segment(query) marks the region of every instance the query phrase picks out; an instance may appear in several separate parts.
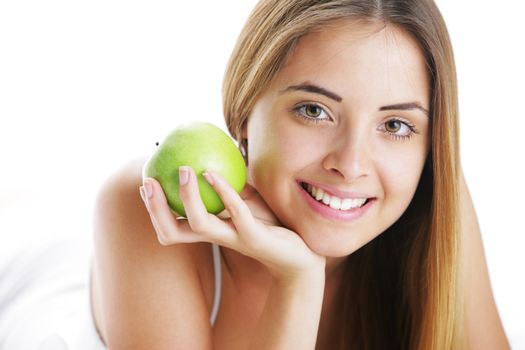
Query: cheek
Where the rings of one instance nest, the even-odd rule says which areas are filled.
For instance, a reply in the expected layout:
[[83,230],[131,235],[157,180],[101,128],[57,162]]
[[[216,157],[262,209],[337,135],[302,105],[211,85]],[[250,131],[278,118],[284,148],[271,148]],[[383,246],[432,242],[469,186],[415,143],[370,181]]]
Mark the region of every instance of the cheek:
[[408,206],[414,195],[423,169],[425,159],[425,155],[417,152],[400,152],[389,157],[384,157],[380,163],[380,173],[381,181],[384,193],[385,203],[390,203],[395,204],[395,209],[396,215],[400,216]]
[[267,187],[271,184],[270,180],[274,172],[278,169],[283,157],[281,150],[285,151],[280,142],[279,139],[270,133],[265,132],[266,130],[262,128],[258,128],[256,137],[252,136],[256,133],[252,133],[248,145],[248,175],[256,189],[260,192],[264,192],[266,187]]
[[253,179],[257,183],[262,184],[271,177],[278,173],[284,175],[288,172],[295,172],[305,166],[305,161],[311,160],[314,150],[319,149],[318,145],[314,145],[305,138],[293,132],[293,129],[289,127],[279,127],[279,124],[274,126],[268,126],[268,129],[260,127],[256,134],[263,135],[253,140],[254,142],[249,144],[248,161],[248,170]]

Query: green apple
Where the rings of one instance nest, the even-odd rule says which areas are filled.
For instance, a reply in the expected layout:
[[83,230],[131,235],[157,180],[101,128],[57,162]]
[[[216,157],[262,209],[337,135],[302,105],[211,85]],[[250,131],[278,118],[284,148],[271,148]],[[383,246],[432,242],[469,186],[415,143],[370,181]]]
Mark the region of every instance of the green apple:
[[191,166],[197,176],[198,186],[201,198],[208,212],[217,214],[224,210],[224,204],[213,188],[201,174],[206,170],[211,170],[221,175],[237,193],[241,192],[246,182],[246,167],[243,157],[232,139],[222,130],[211,123],[203,122],[190,122],[181,125],[169,133],[144,165],[142,174],[144,178],[151,177],[156,179],[160,184],[165,194],[169,207],[177,214],[186,216],[183,204],[179,196],[179,166]]

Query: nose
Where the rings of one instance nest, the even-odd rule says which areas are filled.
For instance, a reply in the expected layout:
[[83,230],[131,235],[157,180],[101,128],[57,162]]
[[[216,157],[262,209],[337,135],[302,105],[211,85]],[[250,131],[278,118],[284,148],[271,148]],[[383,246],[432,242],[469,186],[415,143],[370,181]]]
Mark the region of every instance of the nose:
[[323,168],[338,175],[345,180],[345,182],[351,183],[357,181],[359,178],[369,176],[372,164],[371,153],[371,148],[365,137],[353,136],[348,134],[344,136],[338,136],[327,154],[323,160]]

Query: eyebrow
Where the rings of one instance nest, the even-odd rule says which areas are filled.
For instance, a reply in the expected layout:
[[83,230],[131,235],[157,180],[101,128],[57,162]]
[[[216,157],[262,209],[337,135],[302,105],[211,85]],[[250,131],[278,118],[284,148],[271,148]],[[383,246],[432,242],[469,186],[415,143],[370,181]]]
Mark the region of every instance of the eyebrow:
[[341,97],[333,92],[313,84],[306,82],[298,85],[293,85],[281,91],[280,90],[280,94],[291,91],[303,91],[320,94],[325,96],[338,102],[342,102],[342,97]]
[[[280,92],[280,94],[291,91],[303,91],[307,92],[320,94],[338,102],[340,102],[344,99],[337,94],[319,86],[307,82],[297,85],[293,85],[288,87]],[[419,102],[405,102],[407,103],[402,103],[384,106],[380,107],[378,111],[397,110],[410,110],[417,109],[425,113],[425,115],[429,116],[429,111],[423,107],[421,105]]]
[[416,102],[406,102],[408,103],[403,103],[385,106],[380,107],[378,111],[395,110],[410,110],[417,109],[423,112],[427,116],[429,116],[429,111],[423,107],[422,107],[420,103]]

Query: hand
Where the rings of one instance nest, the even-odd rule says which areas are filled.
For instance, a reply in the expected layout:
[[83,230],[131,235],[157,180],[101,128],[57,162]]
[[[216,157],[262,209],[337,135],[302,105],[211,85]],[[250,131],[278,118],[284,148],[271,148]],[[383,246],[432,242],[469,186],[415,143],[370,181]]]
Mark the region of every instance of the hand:
[[191,167],[187,167],[189,174],[188,182],[179,189],[181,198],[188,218],[175,217],[168,205],[160,184],[154,179],[146,179],[145,184],[151,185],[152,196],[145,202],[160,243],[166,245],[181,243],[204,242],[214,243],[230,248],[255,259],[267,266],[274,277],[278,279],[292,279],[316,271],[324,271],[326,261],[324,256],[313,253],[297,233],[280,226],[277,219],[257,192],[251,185],[247,184],[240,195],[217,173],[208,172],[212,178],[212,185],[225,205],[225,210],[218,216],[208,213],[205,208],[199,194],[196,175]]

